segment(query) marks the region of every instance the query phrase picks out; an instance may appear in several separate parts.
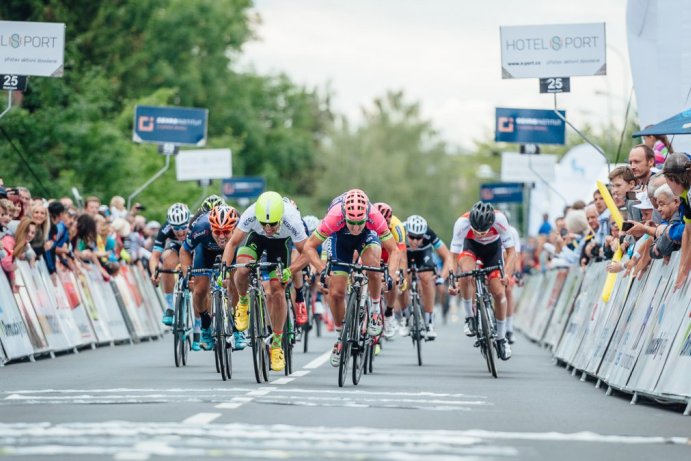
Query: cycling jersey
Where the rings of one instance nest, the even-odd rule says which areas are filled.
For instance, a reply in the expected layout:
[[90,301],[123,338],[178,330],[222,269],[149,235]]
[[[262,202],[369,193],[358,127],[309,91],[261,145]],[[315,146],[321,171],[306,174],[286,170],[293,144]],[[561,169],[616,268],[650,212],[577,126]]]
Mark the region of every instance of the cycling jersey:
[[153,251],[163,252],[166,247],[166,242],[173,243],[177,244],[178,249],[182,243],[176,236],[174,232],[173,227],[168,221],[165,221],[164,225],[162,226],[157,235],[154,242]]
[[[406,233],[404,225],[395,215],[392,215],[389,224],[389,229],[399,250],[403,252],[406,248]],[[384,249],[382,249],[382,254],[381,258],[384,263],[388,262],[388,252]]]
[[514,247],[515,245],[509,229],[508,220],[504,214],[495,211],[495,222],[486,235],[477,235],[471,228],[469,217],[470,213],[466,213],[458,218],[454,226],[453,235],[450,250],[453,253],[459,254],[463,251],[465,239],[473,241],[481,245],[487,245],[501,239],[501,244],[506,248]]
[[[509,228],[516,253],[520,253],[521,251],[520,237],[518,232],[516,228],[515,227],[510,225]],[[503,240],[502,243],[503,245]]]
[[279,230],[274,234],[270,236],[265,232],[264,227],[260,224],[255,215],[256,203],[251,205],[241,216],[237,227],[241,231],[247,233],[253,232],[263,237],[270,239],[285,239],[289,238],[294,242],[301,242],[307,239],[307,235],[305,231],[305,226],[303,222],[300,213],[295,206],[290,203],[284,202],[284,211]]
[[407,251],[412,253],[419,252],[424,252],[431,249],[438,250],[443,243],[442,241],[432,229],[428,227],[427,231],[423,236],[422,242],[418,248],[414,248],[409,245],[407,247]]
[[[346,220],[343,208],[342,203],[345,198],[345,193],[331,201],[327,214],[316,231],[317,236],[323,241],[328,237],[338,231],[346,227]],[[375,232],[381,241],[385,241],[393,237],[383,216],[376,207],[369,205],[368,215],[365,226],[367,230],[371,230]]]
[[199,218],[188,232],[187,237],[183,244],[183,248],[188,251],[191,252],[198,248],[214,251],[224,251],[216,242],[213,237],[210,223],[209,222],[209,214],[208,212],[199,217]]

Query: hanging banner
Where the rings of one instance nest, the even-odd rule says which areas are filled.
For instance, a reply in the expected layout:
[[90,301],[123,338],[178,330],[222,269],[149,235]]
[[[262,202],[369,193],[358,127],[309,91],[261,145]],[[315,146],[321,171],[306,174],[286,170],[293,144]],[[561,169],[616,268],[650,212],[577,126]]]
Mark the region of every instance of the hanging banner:
[[206,144],[207,130],[208,109],[173,107],[139,106],[135,108],[133,132],[133,141],[140,143],[149,143],[183,145],[203,146]]
[[[497,107],[495,111],[495,141],[522,144],[554,144],[563,145],[565,141],[565,122],[552,110],[509,108],[503,108]],[[559,111],[562,117],[566,117],[566,111]]]
[[62,77],[64,71],[65,23],[59,23],[13,21],[0,21],[0,62],[3,74],[31,76]]
[[13,295],[12,290],[8,282],[4,271],[0,271],[0,341],[4,350],[5,360],[12,360],[32,355],[34,351],[31,340]]

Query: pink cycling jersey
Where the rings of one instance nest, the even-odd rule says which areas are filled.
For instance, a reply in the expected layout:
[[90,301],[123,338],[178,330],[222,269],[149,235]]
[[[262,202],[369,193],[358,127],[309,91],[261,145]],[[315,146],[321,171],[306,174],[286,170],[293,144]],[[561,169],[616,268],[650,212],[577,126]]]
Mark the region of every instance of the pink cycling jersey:
[[[319,237],[323,240],[342,229],[346,226],[345,216],[340,201],[334,201],[317,230]],[[391,234],[385,219],[375,206],[370,206],[366,224],[366,229],[375,231],[381,240],[386,240]]]

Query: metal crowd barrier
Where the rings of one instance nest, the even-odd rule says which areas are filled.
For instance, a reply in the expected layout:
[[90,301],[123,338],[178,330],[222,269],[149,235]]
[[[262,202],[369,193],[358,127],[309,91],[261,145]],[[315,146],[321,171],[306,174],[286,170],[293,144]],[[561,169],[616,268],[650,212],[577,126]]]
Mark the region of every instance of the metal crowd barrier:
[[582,382],[589,376],[596,378],[598,389],[603,383],[608,386],[607,395],[616,390],[631,394],[633,404],[642,396],[661,401],[686,403],[684,415],[691,415],[691,283],[687,283],[682,289],[674,291],[673,287],[680,256],[677,251],[667,265],[661,260],[655,260],[639,280],[631,276],[618,275],[612,294],[607,302],[602,301],[602,291],[607,275],[605,262],[592,264],[583,271],[577,267],[553,270],[529,277],[518,294],[514,323],[519,330],[532,341],[551,349],[557,363],[563,363],[575,375],[580,372]]
[[117,276],[106,282],[96,267],[81,268],[77,273],[59,270],[54,281],[50,276],[44,262],[37,262],[33,267],[23,261],[18,261],[14,277],[18,292],[13,292],[4,272],[0,271],[0,367],[9,361],[27,358],[34,362],[35,357],[46,354],[54,358],[56,352],[70,351],[77,352],[82,348],[126,342],[130,343],[163,336],[164,328],[160,321],[163,310],[163,300],[158,290],[153,287],[143,269],[136,266],[123,266]]

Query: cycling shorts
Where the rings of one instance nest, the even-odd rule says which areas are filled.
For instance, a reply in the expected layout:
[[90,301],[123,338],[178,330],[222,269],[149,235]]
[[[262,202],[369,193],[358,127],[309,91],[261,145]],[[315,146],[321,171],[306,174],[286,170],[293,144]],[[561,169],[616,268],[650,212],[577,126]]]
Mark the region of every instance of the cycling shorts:
[[[478,261],[485,267],[495,266],[503,264],[502,245],[500,239],[485,245],[479,243],[474,240],[468,239],[464,239],[463,250],[459,255],[459,259],[465,257],[471,257]],[[501,273],[498,269],[489,274],[488,279],[501,278]]]
[[[337,232],[331,235],[324,245],[328,258],[334,261],[339,261],[351,263],[356,250],[361,255],[366,248],[370,246],[376,246],[381,247],[381,243],[375,231],[370,230],[366,230],[358,235],[342,232]],[[332,267],[332,272],[350,273],[351,269],[333,262]]]

